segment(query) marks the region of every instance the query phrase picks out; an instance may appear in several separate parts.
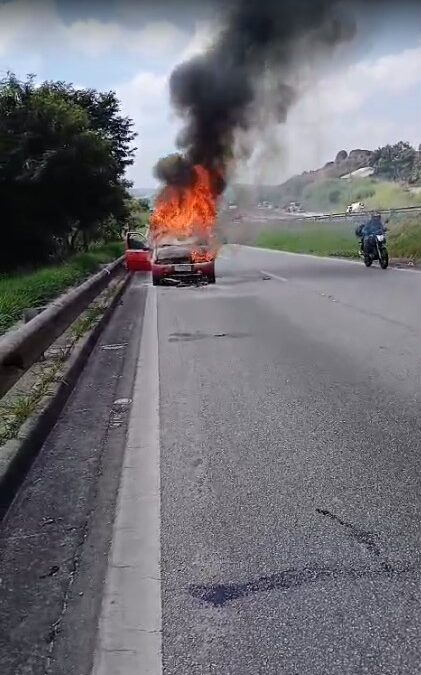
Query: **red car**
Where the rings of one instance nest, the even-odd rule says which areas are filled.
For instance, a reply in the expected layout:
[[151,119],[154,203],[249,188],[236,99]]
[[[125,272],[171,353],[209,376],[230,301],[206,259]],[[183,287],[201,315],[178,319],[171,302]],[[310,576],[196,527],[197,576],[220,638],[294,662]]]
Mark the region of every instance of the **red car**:
[[151,270],[151,249],[145,237],[141,233],[135,232],[128,232],[126,236],[125,257],[126,267],[128,271],[136,272],[138,271],[147,272]]
[[152,271],[153,285],[161,285],[172,281],[179,282],[199,282],[203,281],[211,284],[215,284],[215,254],[211,250],[209,246],[197,243],[193,240],[189,240],[170,243],[160,243],[155,246],[152,257]]

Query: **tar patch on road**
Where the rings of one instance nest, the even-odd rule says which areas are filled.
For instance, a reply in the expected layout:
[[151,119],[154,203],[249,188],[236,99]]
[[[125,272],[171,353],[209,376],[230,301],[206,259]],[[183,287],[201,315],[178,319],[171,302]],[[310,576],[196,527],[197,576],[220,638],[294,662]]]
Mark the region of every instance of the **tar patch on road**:
[[332,521],[338,524],[347,530],[350,536],[356,540],[360,544],[366,548],[368,552],[380,558],[382,552],[379,543],[379,537],[377,534],[360,529],[349,523],[343,520],[338,516],[329,511],[330,510],[316,508],[316,512],[321,515],[328,518]]
[[220,333],[203,333],[199,331],[194,333],[182,333],[184,332],[170,334],[169,338],[169,342],[180,342],[184,341],[186,342],[204,340],[209,339],[228,338],[233,339],[250,337],[248,333],[229,332],[227,333],[222,332]]
[[305,568],[301,570],[292,569],[279,572],[269,576],[263,576],[253,581],[236,584],[194,585],[189,588],[190,593],[193,597],[216,607],[221,607],[232,601],[255,593],[276,590],[287,590],[322,581],[339,581],[345,579],[373,579],[381,577],[392,579],[396,579],[404,575],[412,573],[418,574],[418,569],[414,567],[395,569],[388,566],[388,569],[356,568],[342,569],[322,568]]
[[365,568],[329,568],[319,567],[287,570],[244,583],[234,584],[196,585],[189,588],[190,593],[193,597],[216,607],[221,607],[232,601],[255,593],[276,590],[287,590],[322,581],[339,581],[343,579],[387,578],[394,579],[410,573],[418,574],[419,570],[415,567],[394,568],[384,557],[379,542],[379,536],[374,533],[365,531],[345,521],[335,514],[326,509],[317,508],[316,512],[347,530],[348,534],[366,549],[368,553],[380,559],[379,569]]

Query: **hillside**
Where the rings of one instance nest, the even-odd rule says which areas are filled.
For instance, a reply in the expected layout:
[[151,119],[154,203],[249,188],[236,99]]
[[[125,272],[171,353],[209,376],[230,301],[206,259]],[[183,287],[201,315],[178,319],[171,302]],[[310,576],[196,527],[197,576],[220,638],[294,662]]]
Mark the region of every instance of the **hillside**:
[[341,179],[323,179],[307,185],[302,192],[300,201],[304,209],[310,211],[333,212],[344,212],[349,204],[358,201],[364,202],[368,210],[375,209],[382,210],[387,209],[421,205],[421,194],[413,191],[410,187],[403,184],[371,178]]
[[[330,181],[334,181],[342,176],[368,165],[373,153],[368,150],[355,149],[348,154],[345,150],[338,153],[335,161],[328,162],[324,167],[316,170],[305,172],[299,175],[293,176],[281,185],[252,187],[251,191],[253,195],[253,201],[269,201],[276,205],[281,207],[287,204],[291,201],[302,201],[305,190],[317,183],[324,183]],[[234,185],[232,189],[233,198],[242,200],[246,194],[250,194],[250,186],[242,185]]]
[[396,208],[421,204],[420,190],[416,186],[420,184],[421,172],[421,149],[416,150],[407,143],[401,142],[392,146],[388,145],[374,151],[357,149],[350,152],[340,151],[334,161],[329,162],[322,168],[294,176],[281,185],[256,187],[237,185],[232,188],[233,199],[243,200],[247,194],[247,200],[255,202],[268,201],[277,206],[282,208],[292,201],[299,202],[306,211],[340,212],[345,210],[347,205],[355,201],[364,201],[367,207],[373,209],[381,209]]

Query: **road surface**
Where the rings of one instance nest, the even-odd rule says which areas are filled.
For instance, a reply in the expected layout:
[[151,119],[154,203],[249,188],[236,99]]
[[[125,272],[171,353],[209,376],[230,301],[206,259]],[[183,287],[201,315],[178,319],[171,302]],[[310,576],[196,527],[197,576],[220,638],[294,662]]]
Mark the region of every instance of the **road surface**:
[[[0,577],[2,581],[0,672],[4,675],[73,673],[103,675],[208,675],[400,675],[421,673],[420,534],[421,530],[420,393],[421,274],[413,271],[366,269],[362,264],[297,256],[240,247],[226,248],[219,262],[217,285],[200,288],[153,288],[137,278],[109,328],[3,526]],[[101,346],[120,343],[121,351],[101,351]],[[122,466],[120,492],[116,503],[116,483]],[[60,512],[61,521],[43,525]]]

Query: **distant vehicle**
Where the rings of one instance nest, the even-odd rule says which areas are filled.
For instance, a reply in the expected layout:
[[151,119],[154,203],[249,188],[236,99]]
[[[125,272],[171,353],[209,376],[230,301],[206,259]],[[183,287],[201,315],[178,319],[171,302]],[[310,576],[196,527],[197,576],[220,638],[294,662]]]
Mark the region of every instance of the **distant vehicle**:
[[141,271],[143,272],[147,272],[151,270],[151,249],[147,239],[143,234],[135,231],[131,231],[126,234],[125,245],[125,264],[128,271],[135,272]]
[[291,202],[287,205],[286,210],[289,213],[295,213],[302,212],[303,210],[300,203],[298,202],[292,201],[294,202]]
[[348,206],[346,210],[347,215],[348,214],[352,214],[364,212],[366,207],[364,203],[362,202],[356,202],[349,205]]
[[154,286],[182,282],[192,283],[197,282],[215,283],[215,261],[216,253],[209,241],[201,241],[195,238],[189,238],[182,240],[172,240],[156,242],[152,256],[152,278]]

